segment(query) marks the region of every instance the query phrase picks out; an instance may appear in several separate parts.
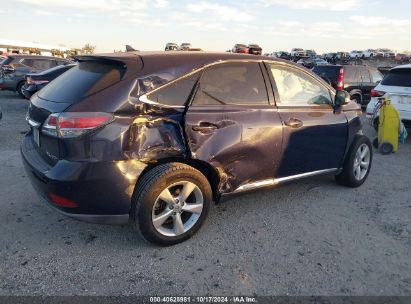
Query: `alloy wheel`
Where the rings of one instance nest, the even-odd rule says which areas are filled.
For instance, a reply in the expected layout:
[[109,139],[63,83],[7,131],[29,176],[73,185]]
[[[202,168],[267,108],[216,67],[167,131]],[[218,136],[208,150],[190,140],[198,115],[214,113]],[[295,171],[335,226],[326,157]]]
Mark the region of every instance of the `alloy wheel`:
[[371,156],[369,147],[365,144],[363,144],[358,148],[354,161],[354,175],[356,179],[356,180],[361,181],[367,174],[369,169]]
[[161,192],[153,206],[152,215],[152,223],[157,232],[165,236],[173,237],[181,235],[189,231],[198,221],[202,213],[204,200],[203,195],[199,187],[195,184],[189,181],[181,181],[168,186]]

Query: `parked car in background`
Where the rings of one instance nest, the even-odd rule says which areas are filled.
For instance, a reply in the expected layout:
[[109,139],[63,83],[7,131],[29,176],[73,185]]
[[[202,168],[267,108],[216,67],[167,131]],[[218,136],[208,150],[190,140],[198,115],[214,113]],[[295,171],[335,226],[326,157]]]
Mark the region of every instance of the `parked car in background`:
[[389,49],[378,49],[377,52],[378,50],[378,55],[383,57],[386,58],[395,58],[395,52]]
[[[131,223],[146,240],[162,245],[171,245],[189,239],[202,225],[213,202],[218,202],[220,198],[321,174],[334,174],[338,183],[351,187],[359,187],[366,181],[372,164],[372,147],[368,138],[362,135],[359,106],[350,100],[348,92],[337,92],[320,78],[298,65],[265,57],[224,53],[140,53],[76,57],[80,64],[60,76],[31,98],[27,119],[31,129],[25,136],[21,145],[21,152],[27,175],[35,189],[46,202],[68,216],[93,222]],[[163,81],[154,86],[149,83],[155,74]]]
[[249,44],[248,47],[249,54],[256,55],[262,55],[262,48],[257,44]]
[[300,64],[309,69],[311,69],[316,66],[326,65],[330,64],[328,62],[322,59],[318,58],[305,58],[298,60],[297,63]]
[[306,55],[311,58],[315,58],[317,57],[317,53],[313,50],[306,50]]
[[351,51],[349,54],[349,57],[352,59],[358,59],[362,58],[363,54],[362,51],[361,51],[353,50],[355,51]]
[[232,50],[232,53],[238,53],[247,54],[249,53],[248,46],[244,44],[235,44]]
[[294,48],[292,49],[290,54],[292,58],[296,59],[305,58],[307,57],[307,54],[303,49],[299,48]]
[[178,44],[174,43],[167,43],[165,47],[165,51],[177,51],[179,48]]
[[368,49],[364,51],[363,50],[361,58],[366,59],[366,58],[370,59],[368,58],[373,58],[378,56],[378,54],[377,50],[373,49]]
[[25,75],[29,73],[39,72],[61,65],[65,65],[70,63],[70,61],[62,58],[51,57],[47,56],[29,55],[12,54],[10,55],[0,63],[0,89],[5,90],[9,90],[17,92],[23,97],[24,97],[22,90],[22,88],[25,82]]
[[337,52],[336,54],[338,59],[341,60],[348,59],[350,56],[348,52]]
[[182,43],[180,46],[179,50],[185,51],[191,49],[192,47],[191,43]]
[[332,53],[334,52],[325,54],[324,58],[322,58],[328,62],[333,63],[335,63],[335,62],[337,59],[337,53]]
[[396,62],[401,63],[408,63],[410,61],[411,57],[409,54],[398,53],[395,57]]
[[30,99],[32,95],[46,86],[50,82],[62,74],[75,66],[77,64],[66,64],[68,65],[63,65],[52,68],[39,73],[30,73],[26,75],[26,79],[25,83],[22,88],[23,95],[28,99]]
[[330,65],[326,66],[315,66],[312,71],[318,75],[333,86],[336,90],[340,86],[350,93],[351,99],[364,107],[368,104],[371,99],[371,92],[383,78],[383,75],[379,72],[377,68],[361,65]]
[[279,51],[272,54],[274,55],[273,57],[282,59],[287,60],[291,60],[291,56],[290,53],[283,51]]
[[[390,70],[384,78],[375,88],[371,93],[371,100],[367,107],[366,113],[368,118],[373,118],[373,114],[379,98],[384,96],[390,99],[395,108],[399,111],[401,119],[408,128],[411,128],[411,64],[396,67]],[[373,122],[376,129],[378,128],[379,120],[379,112]]]

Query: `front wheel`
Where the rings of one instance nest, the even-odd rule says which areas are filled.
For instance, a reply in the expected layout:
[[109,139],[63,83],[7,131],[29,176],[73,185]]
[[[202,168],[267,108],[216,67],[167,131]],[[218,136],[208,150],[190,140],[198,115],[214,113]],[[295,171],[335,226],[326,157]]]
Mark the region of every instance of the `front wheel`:
[[184,241],[191,237],[201,226],[207,216],[212,200],[212,191],[209,183],[206,177],[199,171],[187,165],[180,163],[170,163],[158,166],[150,171],[139,181],[133,198],[131,215],[134,220],[134,226],[139,231],[143,238],[150,242],[165,246],[173,245]]
[[346,186],[355,188],[360,186],[364,183],[368,176],[371,168],[373,155],[372,152],[372,146],[370,140],[365,136],[361,135],[357,135],[352,144],[346,156],[343,167],[342,171],[336,175],[336,181],[340,184]]

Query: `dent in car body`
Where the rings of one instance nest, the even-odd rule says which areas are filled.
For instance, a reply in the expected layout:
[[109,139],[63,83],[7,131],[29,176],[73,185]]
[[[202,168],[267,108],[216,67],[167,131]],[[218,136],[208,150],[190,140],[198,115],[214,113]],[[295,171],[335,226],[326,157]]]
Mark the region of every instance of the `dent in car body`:
[[[223,194],[233,192],[242,185],[261,180],[272,178],[280,160],[282,137],[282,128],[281,121],[275,108],[269,105],[260,107],[228,106],[224,108],[220,107],[213,108],[209,107],[191,106],[186,115],[185,129],[192,158],[209,163],[216,169],[220,178],[219,192]],[[194,131],[199,122],[211,123],[217,127],[215,130],[205,131]]]

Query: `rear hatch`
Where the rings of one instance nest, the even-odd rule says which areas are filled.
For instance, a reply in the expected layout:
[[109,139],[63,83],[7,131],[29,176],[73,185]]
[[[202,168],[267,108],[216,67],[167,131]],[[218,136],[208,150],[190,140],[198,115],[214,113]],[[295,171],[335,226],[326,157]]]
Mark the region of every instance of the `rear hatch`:
[[335,66],[331,65],[329,66],[318,66],[314,67],[312,71],[315,73],[327,82],[327,83],[331,84],[333,88],[337,88],[338,79],[340,71],[340,70],[342,66]]
[[387,98],[391,99],[392,103],[399,112],[400,110],[402,118],[407,119],[411,119],[411,67],[409,68],[399,68],[393,69],[387,74],[378,87],[378,90],[386,93]]
[[[121,82],[128,74],[128,70],[135,71],[135,67],[128,68],[126,64],[120,60],[116,60],[109,58],[94,56],[87,57],[79,57],[79,64],[51,82],[44,88],[32,97],[27,116],[27,119],[32,130],[32,142],[35,148],[49,164],[54,164],[61,156],[61,151],[64,144],[64,139],[46,134],[42,130],[43,125],[51,114],[56,113],[68,112],[73,107],[98,97],[105,94],[105,90]],[[99,107],[95,107],[89,111],[97,112]]]

